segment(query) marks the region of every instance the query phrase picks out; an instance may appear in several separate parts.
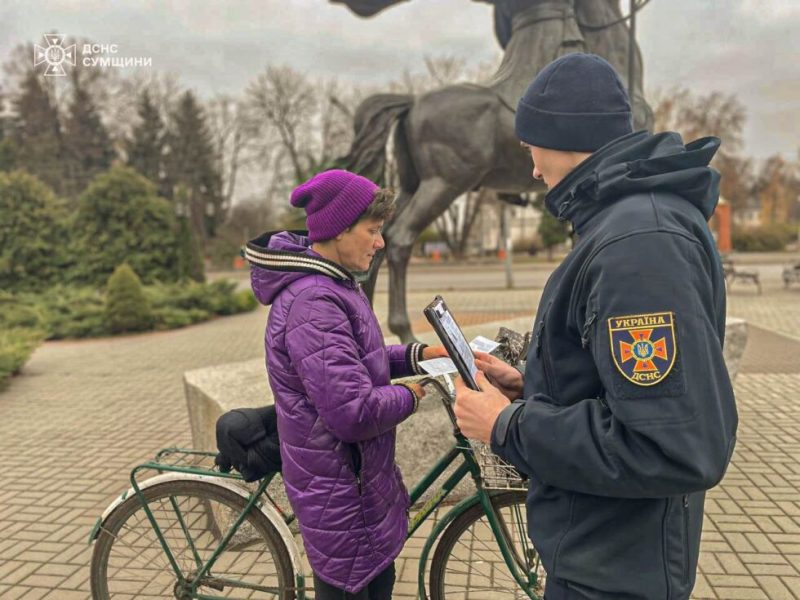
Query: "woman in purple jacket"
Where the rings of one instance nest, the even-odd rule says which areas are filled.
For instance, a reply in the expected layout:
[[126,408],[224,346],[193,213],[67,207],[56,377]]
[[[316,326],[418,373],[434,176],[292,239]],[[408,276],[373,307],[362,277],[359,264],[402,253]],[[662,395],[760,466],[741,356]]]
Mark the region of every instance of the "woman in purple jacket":
[[367,271],[374,254],[384,246],[380,228],[394,210],[394,196],[365,178],[345,171],[333,170],[319,174],[293,191],[291,204],[306,209],[308,237],[289,232],[263,235],[247,244],[252,287],[260,303],[271,305],[266,332],[267,369],[277,411],[284,482],[292,508],[297,516],[308,559],[313,570],[317,600],[334,599],[381,600],[391,598],[395,578],[394,561],[402,549],[407,532],[409,497],[395,462],[395,427],[414,412],[424,390],[417,384],[392,385],[390,379],[421,373],[418,361],[447,354],[442,347],[429,348],[421,344],[385,346],[379,324],[352,271]]

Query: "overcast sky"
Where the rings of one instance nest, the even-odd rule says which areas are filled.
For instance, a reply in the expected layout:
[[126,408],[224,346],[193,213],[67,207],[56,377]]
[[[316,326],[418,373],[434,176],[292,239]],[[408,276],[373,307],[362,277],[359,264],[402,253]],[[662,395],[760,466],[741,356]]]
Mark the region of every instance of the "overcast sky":
[[[118,55],[152,57],[152,69],[179,74],[181,82],[206,97],[218,92],[237,94],[268,64],[286,64],[311,75],[334,75],[343,80],[375,84],[397,78],[404,70],[421,71],[424,55],[455,55],[477,63],[494,59],[499,51],[492,29],[491,6],[469,0],[411,0],[364,21],[345,8],[322,0],[81,0],[0,0],[0,59],[5,60],[12,47],[25,41],[43,44],[41,34],[52,31],[119,46]],[[746,151],[759,159],[779,151],[794,159],[800,144],[800,0],[652,0],[639,15],[636,32],[643,53],[646,89],[682,84],[702,93],[717,90],[736,94],[747,108]]]

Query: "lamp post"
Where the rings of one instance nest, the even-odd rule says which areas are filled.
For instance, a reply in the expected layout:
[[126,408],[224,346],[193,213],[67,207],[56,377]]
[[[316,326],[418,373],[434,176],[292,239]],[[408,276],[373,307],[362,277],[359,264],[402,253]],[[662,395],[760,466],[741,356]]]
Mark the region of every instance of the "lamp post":
[[636,10],[637,12],[636,0],[629,0],[629,8],[630,14],[628,52],[628,92],[632,105],[634,100],[635,76],[635,47],[636,25]]

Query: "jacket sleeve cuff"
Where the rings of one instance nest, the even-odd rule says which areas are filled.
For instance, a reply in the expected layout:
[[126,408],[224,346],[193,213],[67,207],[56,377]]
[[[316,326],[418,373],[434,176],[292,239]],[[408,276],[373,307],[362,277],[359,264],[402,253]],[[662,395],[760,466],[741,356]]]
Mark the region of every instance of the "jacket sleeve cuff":
[[409,386],[403,383],[400,383],[399,386],[404,388],[410,393],[412,400],[412,408],[411,412],[408,417],[417,412],[419,405],[419,398],[414,390]]
[[406,346],[406,363],[411,373],[417,375],[424,375],[427,373],[418,365],[423,359],[423,350],[429,346],[427,344],[419,343],[413,343]]
[[491,448],[494,453],[503,458],[505,458],[503,450],[504,450],[508,437],[509,429],[515,425],[520,411],[524,405],[524,400],[516,400],[503,410],[498,417],[493,427],[491,437]]

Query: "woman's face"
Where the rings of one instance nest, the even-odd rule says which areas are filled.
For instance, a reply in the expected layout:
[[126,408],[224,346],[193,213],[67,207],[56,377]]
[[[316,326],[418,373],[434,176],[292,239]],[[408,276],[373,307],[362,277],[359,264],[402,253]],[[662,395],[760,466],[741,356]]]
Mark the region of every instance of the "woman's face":
[[351,271],[365,271],[369,269],[372,259],[377,251],[385,246],[381,231],[384,221],[373,219],[363,219],[336,238],[336,249],[342,266]]

